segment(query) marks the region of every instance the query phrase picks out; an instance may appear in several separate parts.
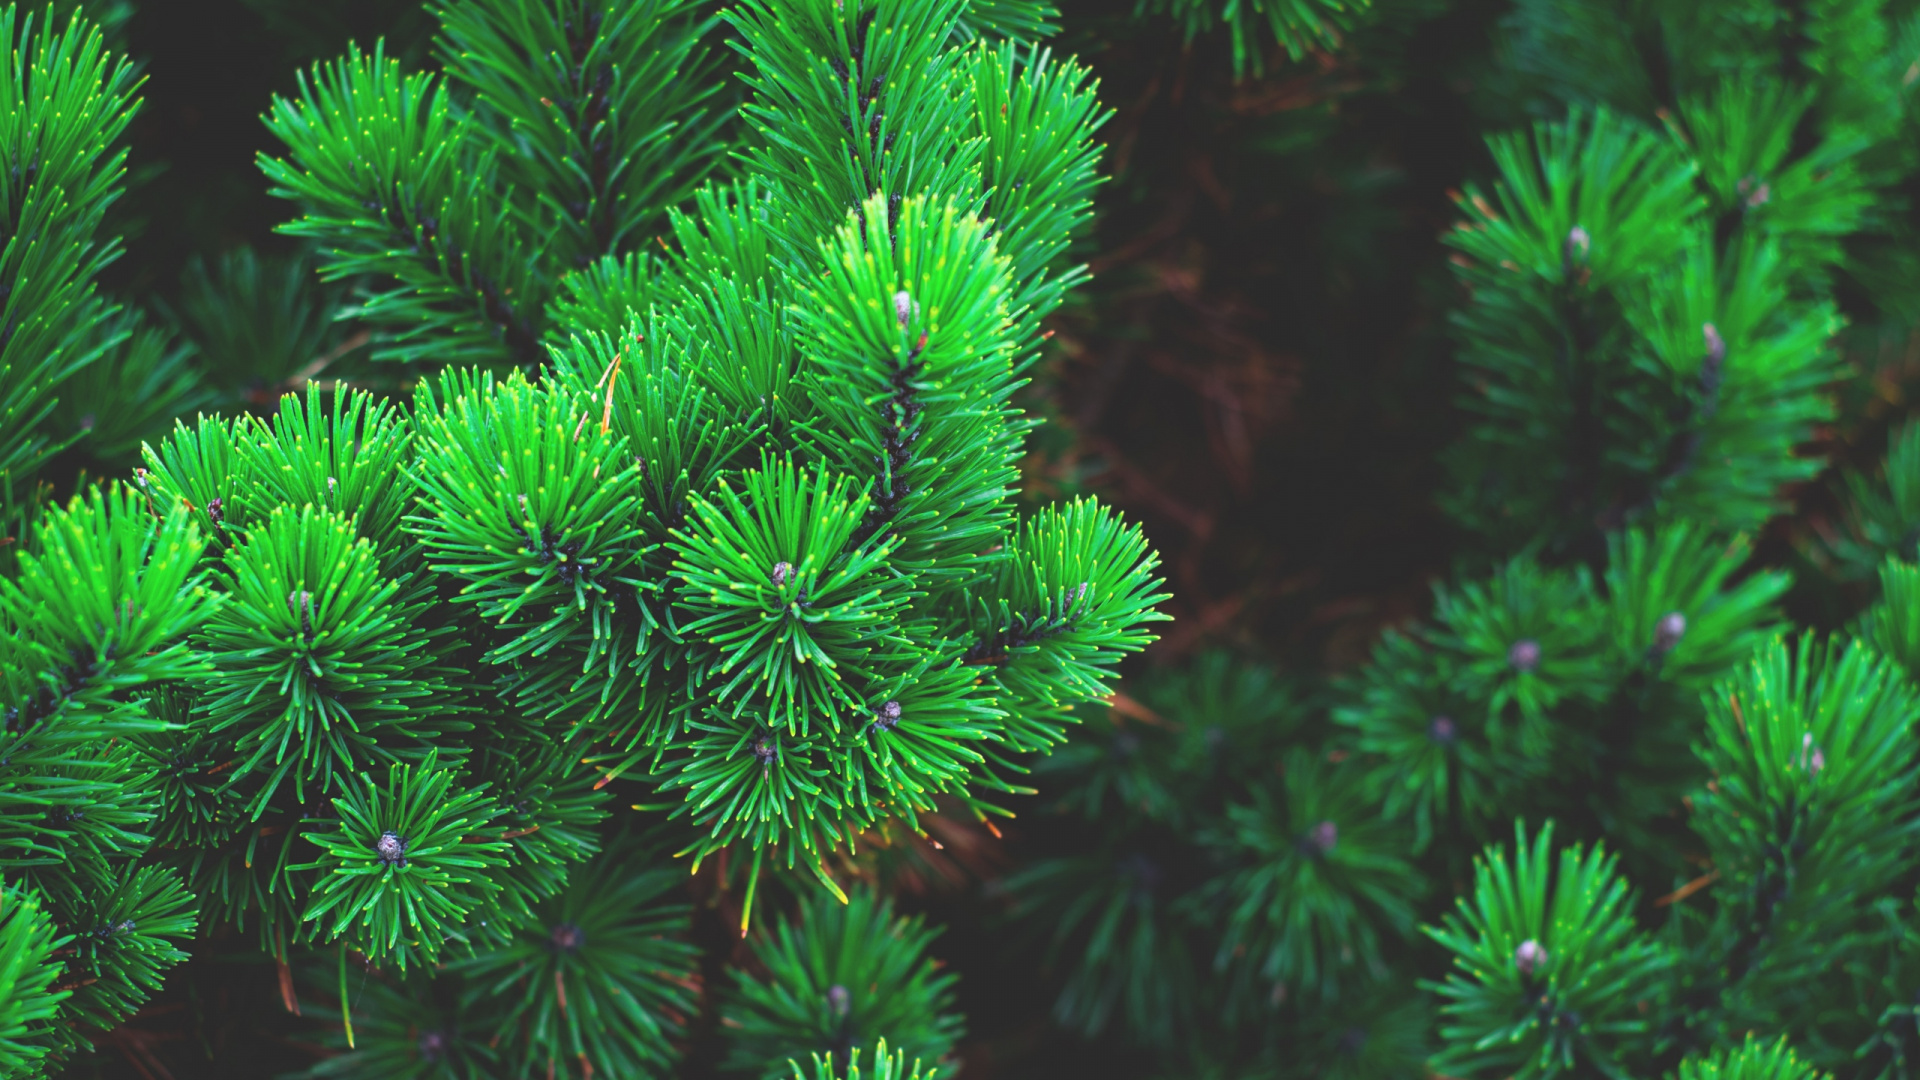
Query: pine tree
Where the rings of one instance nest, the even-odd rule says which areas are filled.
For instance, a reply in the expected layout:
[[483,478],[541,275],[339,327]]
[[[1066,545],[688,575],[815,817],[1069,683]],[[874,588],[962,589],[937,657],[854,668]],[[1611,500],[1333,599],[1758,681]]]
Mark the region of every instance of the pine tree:
[[123,188],[125,151],[120,139],[138,103],[132,66],[109,52],[100,30],[79,19],[27,14],[9,5],[0,15],[7,60],[0,73],[7,175],[5,254],[0,260],[0,558],[0,680],[5,700],[0,795],[8,804],[4,863],[5,1038],[0,1041],[0,1073],[34,1073],[124,1017],[157,986],[195,929],[198,910],[179,873],[150,859],[161,801],[167,687],[199,676],[204,664],[183,640],[214,606],[199,559],[207,542],[182,512],[156,511],[128,489],[96,490],[43,513],[47,471],[57,453],[77,446],[108,460],[136,448],[140,436],[199,398],[201,386],[184,353],[139,313],[104,296],[94,278],[119,252],[101,224]]
[[[1906,919],[1901,848],[1911,761],[1911,676],[1871,629],[1852,642],[1805,633],[1785,640],[1767,612],[1785,585],[1776,574],[1715,581],[1700,558],[1634,558],[1637,544],[1683,552],[1685,532],[1711,543],[1756,529],[1815,463],[1794,453],[1826,411],[1817,391],[1833,379],[1833,291],[1846,237],[1899,225],[1870,217],[1875,200],[1912,168],[1898,142],[1907,102],[1892,74],[1909,46],[1877,5],[1839,5],[1740,27],[1709,12],[1647,12],[1574,47],[1571,27],[1599,30],[1601,4],[1519,6],[1507,26],[1518,75],[1575,104],[1567,121],[1534,134],[1531,164],[1518,141],[1493,146],[1505,186],[1491,199],[1469,190],[1459,240],[1473,297],[1459,324],[1489,419],[1552,401],[1559,420],[1503,460],[1548,466],[1532,478],[1494,470],[1492,424],[1470,435],[1474,501],[1453,504],[1474,527],[1546,555],[1602,567],[1615,658],[1594,700],[1601,725],[1554,709],[1552,742],[1592,748],[1552,763],[1544,775],[1563,788],[1586,760],[1584,809],[1524,793],[1501,801],[1549,813],[1625,858],[1614,864],[1578,844],[1559,848],[1557,873],[1543,830],[1508,858],[1491,846],[1457,915],[1432,932],[1457,960],[1443,985],[1438,1066],[1467,1072],[1663,1071],[1685,1057],[1738,1048],[1742,1031],[1782,1032],[1821,1067],[1870,1075],[1892,1067],[1872,1018],[1884,1011],[1886,956]],[[1531,368],[1553,384],[1525,389],[1518,348],[1494,344],[1552,304],[1534,352],[1557,362]],[[1560,691],[1581,691],[1547,669],[1544,639],[1536,671],[1511,673],[1523,731],[1532,711],[1516,695],[1529,675]],[[1626,266],[1646,257],[1661,269],[1643,284],[1625,287]],[[1642,63],[1600,66],[1637,33]],[[1485,699],[1494,752],[1505,707],[1497,693]],[[1664,896],[1634,912],[1627,882]],[[1495,512],[1530,524],[1531,536],[1494,525]],[[1898,278],[1867,282],[1877,297],[1901,292]],[[1541,281],[1540,300],[1519,301],[1530,278]],[[1608,107],[1647,117],[1636,126]],[[1792,1073],[1784,1058],[1763,1073]]]
[[[678,881],[714,863],[746,933],[761,878],[811,877],[798,919],[758,943],[775,982],[736,981],[729,1067],[775,1076],[824,1051],[823,1069],[854,1069],[862,1046],[884,1076],[907,1072],[884,1038],[941,1074],[960,1027],[920,931],[828,874],[827,858],[946,805],[996,815],[1033,757],[1063,742],[1077,705],[1108,694],[1114,663],[1150,642],[1159,582],[1142,533],[1091,499],[1019,513],[1016,464],[1029,426],[1014,398],[1043,342],[1040,322],[1083,276],[1068,247],[1089,218],[1103,112],[1086,71],[1032,40],[1052,25],[1042,5],[799,0],[711,9],[673,0],[469,0],[437,7],[436,70],[410,71],[378,45],[317,67],[266,118],[286,152],[260,161],[324,281],[354,291],[340,318],[367,328],[398,396],[316,382],[310,357],[343,344],[315,318],[332,304],[246,253],[201,270],[172,319],[197,333],[234,406],[297,382],[267,413],[205,413],[144,444],[141,468],[34,516],[0,591],[13,859],[5,865],[6,1072],[60,1063],[147,999],[201,927],[249,933],[293,986],[325,987],[340,1048],[314,1075],[493,1075],[497,1069],[628,1076],[670,1073],[706,998]],[[17,416],[58,418],[51,387],[92,361],[103,384],[147,378],[146,412],[93,425],[116,449],[208,384],[174,374],[187,355],[92,297],[86,258],[119,167],[110,150],[133,85],[87,26],[39,38],[22,20],[5,31],[73,85],[50,95],[18,73],[17,143],[44,148],[21,220],[63,232],[63,278],[24,267],[44,340],[0,395]],[[7,460],[21,477],[56,443],[21,436]],[[732,107],[722,42],[738,50],[745,100]],[[829,941],[874,951],[813,964]]]
[[[104,292],[138,67],[116,56],[124,4],[82,20],[4,12],[10,190],[0,349],[0,698],[8,860],[0,865],[0,1075],[50,1073],[135,1011],[211,931],[256,943],[324,1057],[310,1076],[952,1076],[965,1030],[940,933],[883,868],[956,815],[986,822],[1033,798],[998,932],[1053,987],[1056,1025],[1150,1076],[1909,1077],[1916,1067],[1920,940],[1912,846],[1920,660],[1920,428],[1895,426],[1884,466],[1840,478],[1842,512],[1781,568],[1780,519],[1819,478],[1850,342],[1920,318],[1912,195],[1920,17],[1902,0],[1503,3],[1479,94],[1489,136],[1445,236],[1462,425],[1436,498],[1462,541],[1427,610],[1335,677],[1272,670],[1249,642],[1113,686],[1115,665],[1148,644],[1162,589],[1146,535],[1091,498],[1034,506],[1017,498],[1043,323],[1078,287],[1107,114],[1088,71],[1043,45],[1068,18],[1029,0],[451,0],[429,6],[431,44],[354,46],[269,105],[262,177],[288,208],[292,255],[236,251],[192,267],[173,301],[145,306]],[[1132,17],[1252,78],[1375,48],[1436,4],[1141,1]]]
[[1838,633],[1792,627],[1782,607],[1793,579],[1752,560],[1752,538],[1821,467],[1802,450],[1833,416],[1845,298],[1855,319],[1908,319],[1913,279],[1905,261],[1915,16],[1902,4],[1619,4],[1593,0],[1520,0],[1499,23],[1490,91],[1523,126],[1490,135],[1485,172],[1456,196],[1462,222],[1444,238],[1460,290],[1452,325],[1468,423],[1447,459],[1451,482],[1438,498],[1468,542],[1425,618],[1387,633],[1360,670],[1279,695],[1259,665],[1216,657],[1130,685],[1105,737],[1053,757],[1049,797],[1080,822],[1052,836],[1046,856],[1011,881],[1013,924],[1044,932],[1064,1026],[1146,1050],[1166,1076],[1909,1076],[1914,1068],[1912,794],[1916,641],[1912,429],[1897,431],[1881,477],[1852,479],[1841,527],[1808,548],[1810,566],[1844,582],[1878,580],[1878,601]]

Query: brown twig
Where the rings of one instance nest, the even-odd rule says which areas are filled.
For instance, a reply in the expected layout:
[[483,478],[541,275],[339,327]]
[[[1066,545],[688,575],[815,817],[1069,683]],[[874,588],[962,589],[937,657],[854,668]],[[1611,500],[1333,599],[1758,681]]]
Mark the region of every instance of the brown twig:
[[1655,907],[1663,907],[1682,902],[1692,895],[1700,891],[1718,879],[1720,872],[1716,869],[1693,879],[1673,892],[1658,898],[1654,901]]

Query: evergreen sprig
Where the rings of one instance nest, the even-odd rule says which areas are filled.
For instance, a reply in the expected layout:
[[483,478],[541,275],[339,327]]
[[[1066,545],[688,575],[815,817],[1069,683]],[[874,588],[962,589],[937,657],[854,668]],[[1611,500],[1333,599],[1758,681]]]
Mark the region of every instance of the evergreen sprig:
[[287,146],[287,156],[259,159],[277,194],[298,203],[301,216],[282,231],[314,240],[327,280],[362,279],[360,302],[348,313],[380,329],[375,357],[429,363],[513,364],[532,371],[544,366],[553,313],[620,266],[636,266],[667,210],[683,200],[721,159],[727,113],[714,107],[716,56],[707,45],[715,20],[686,0],[634,0],[604,8],[584,3],[466,0],[435,7],[440,73],[408,73],[378,45],[303,75],[298,99],[276,99],[267,125]]
[[811,1071],[805,1068],[797,1061],[791,1063],[795,1080],[859,1080],[870,1073],[872,1080],[921,1080],[925,1075],[917,1058],[909,1071],[905,1050],[896,1050],[889,1056],[886,1039],[882,1038],[876,1044],[870,1068],[863,1072],[859,1060],[859,1047],[851,1051],[844,1067],[834,1056],[815,1054],[811,1060]]
[[1815,1069],[1799,1056],[1784,1037],[1766,1043],[1750,1033],[1739,1047],[1719,1051],[1709,1056],[1689,1059],[1682,1062],[1677,1073],[1678,1080],[1821,1080],[1828,1075]]
[[0,75],[0,155],[4,155],[7,183],[0,185],[0,217],[6,241],[0,253],[0,445],[0,517],[7,535],[20,538],[24,500],[33,475],[53,450],[83,433],[71,428],[50,434],[40,426],[57,405],[62,384],[122,342],[128,332],[112,304],[98,293],[93,277],[119,254],[118,240],[98,234],[105,214],[122,191],[126,150],[117,145],[136,111],[139,79],[131,64],[108,50],[100,29],[75,15],[61,29],[50,6],[39,22],[11,4],[0,10],[0,39],[7,53]]
[[570,2],[530,4],[509,0],[440,4],[434,12],[442,27],[435,47],[444,72],[468,93],[482,132],[498,143],[502,182],[535,204],[519,208],[530,226],[542,227],[539,261],[566,271],[639,248],[665,208],[683,203],[724,146],[717,132],[726,114],[710,104],[723,86],[715,75],[715,58],[702,46],[716,19],[691,0],[627,0],[609,5]]
[[44,1060],[50,1049],[37,1039],[73,991],[53,988],[63,969],[54,952],[65,942],[56,938],[52,922],[34,894],[9,890],[0,893],[0,984],[0,1067],[13,1074],[28,1074]]
[[1344,33],[1355,28],[1370,11],[1373,0],[1247,0],[1216,6],[1213,0],[1136,0],[1135,14],[1165,15],[1179,23],[1189,45],[1198,35],[1211,32],[1216,25],[1225,25],[1230,35],[1235,76],[1260,76],[1266,71],[1268,46],[1263,37],[1269,37],[1296,62],[1310,51],[1335,47]]
[[40,987],[45,999],[16,1005],[34,1049],[21,1051],[22,1061],[63,1058],[92,1034],[125,1019],[159,985],[162,971],[186,957],[177,945],[196,927],[193,902],[175,871],[135,863],[147,853],[162,804],[142,742],[171,726],[142,693],[155,685],[193,680],[205,671],[205,662],[189,645],[191,633],[221,607],[198,561],[205,542],[180,508],[159,519],[132,489],[99,487],[44,515],[16,579],[0,578],[0,686],[7,702],[0,742],[0,802],[6,806],[0,849],[10,902],[27,905],[10,922],[24,949],[41,939],[33,909],[44,912],[61,934],[62,958],[43,961],[58,977],[15,970],[16,989]]
[[[713,9],[675,1],[463,0],[434,7],[437,70],[412,71],[378,44],[316,67],[264,119],[285,150],[259,163],[312,252],[279,264],[242,253],[194,272],[172,318],[198,345],[222,402],[260,408],[150,429],[203,390],[188,347],[84,297],[61,302],[102,357],[95,380],[146,380],[151,400],[111,413],[35,412],[87,431],[99,456],[144,443],[133,479],[39,516],[0,580],[0,706],[7,708],[5,882],[51,911],[62,969],[21,1012],[21,1043],[67,1051],[136,1009],[196,928],[253,930],[288,995],[327,967],[346,1053],[316,1072],[671,1071],[702,1003],[672,856],[719,867],[745,926],[762,872],[803,867],[827,886],[763,951],[775,981],[812,980],[806,1017],[748,986],[736,1004],[799,1041],[746,1064],[777,1075],[789,1056],[888,1040],[931,1062],[948,1056],[961,1028],[921,927],[862,892],[846,907],[827,858],[870,830],[920,831],[945,798],[982,817],[1087,703],[1109,695],[1115,665],[1150,642],[1160,585],[1144,534],[1092,500],[1022,513],[1014,491],[1028,420],[1014,401],[1050,313],[1086,274],[1069,256],[1090,219],[1104,112],[1087,71],[1038,44],[1052,13],[1045,5],[810,1]],[[329,317],[372,332],[376,357],[416,362],[408,401],[316,376],[357,346]],[[92,162],[118,134],[110,64],[85,143],[62,162]],[[733,110],[712,39],[731,31],[750,100]],[[615,798],[668,816],[639,831]],[[299,266],[315,264],[329,289],[294,289]],[[379,1011],[354,1002],[352,968]]]
[[1643,127],[1607,111],[1575,111],[1565,122],[1538,125],[1530,138],[1498,137],[1489,143],[1503,178],[1490,199],[1470,186],[1460,200],[1469,220],[1447,238],[1467,259],[1458,265],[1474,299],[1457,317],[1480,391],[1466,403],[1483,421],[1455,459],[1463,487],[1449,508],[1508,547],[1538,539],[1557,549],[1590,557],[1602,532],[1641,521],[1703,520],[1729,531],[1750,529],[1774,510],[1780,486],[1809,475],[1809,465],[1772,449],[1801,441],[1826,411],[1817,391],[1833,374],[1822,343],[1838,326],[1829,301],[1791,300],[1798,264],[1781,255],[1781,231],[1749,218],[1723,243],[1713,231],[1699,177],[1715,160],[1685,154]]
[[1504,850],[1491,849],[1476,863],[1473,893],[1428,934],[1455,954],[1455,971],[1433,989],[1442,999],[1442,1036],[1449,1044],[1433,1059],[1437,1067],[1477,1074],[1492,1068],[1529,1078],[1589,1072],[1610,1077],[1632,1076],[1636,1038],[1650,1027],[1641,1003],[1659,1008],[1661,979],[1674,957],[1631,922],[1627,884],[1617,875],[1615,859],[1600,848],[1565,847],[1554,861],[1551,823],[1529,838],[1523,825],[1516,829],[1516,845],[1511,862]]
[[[342,946],[325,962],[314,963],[305,974],[317,1000],[302,1005],[304,1011],[342,1021],[326,1034],[330,1049],[338,1051],[297,1076],[315,1078],[391,1077],[397,1080],[425,1080],[432,1077],[485,1080],[499,1075],[504,1062],[499,1046],[502,1031],[499,1011],[478,1007],[462,981],[416,966],[403,971],[379,970],[354,962]],[[354,1037],[349,1044],[345,1020],[351,1019]]]
[[[412,757],[446,731],[436,720],[458,710],[459,694],[435,654],[433,637],[416,626],[427,605],[423,595],[400,596],[402,582],[382,578],[373,545],[355,533],[351,520],[306,504],[298,512],[280,506],[227,555],[230,601],[204,630],[199,641],[212,670],[197,707],[208,734],[230,741],[238,758],[228,784],[246,786],[250,813],[257,818],[286,782],[300,804],[338,791],[356,771],[400,754]],[[470,725],[456,719],[450,726],[455,732]]]
[[1847,581],[1869,579],[1879,572],[1886,557],[1893,556],[1910,561],[1920,557],[1920,424],[1908,423],[1891,432],[1886,456],[1878,473],[1852,472],[1845,476],[1848,497],[1838,531],[1814,549],[1833,575]]
[[497,154],[472,133],[478,121],[455,106],[452,87],[427,73],[407,74],[378,44],[370,55],[353,48],[345,58],[302,76],[299,100],[276,99],[268,128],[290,148],[288,159],[262,158],[262,166],[280,196],[300,201],[304,215],[282,230],[320,244],[323,274],[331,281],[362,275],[390,285],[363,298],[354,313],[373,324],[401,327],[376,355],[409,358],[426,355],[443,362],[494,361],[537,366],[541,361],[537,317],[546,291],[536,274],[530,243],[514,229],[512,196],[497,189]]
[[1903,853],[1916,818],[1908,790],[1916,767],[1911,734],[1914,688],[1897,666],[1858,643],[1821,642],[1809,634],[1793,645],[1774,640],[1717,689],[1701,754],[1713,771],[1713,784],[1694,798],[1696,827],[1720,873],[1742,884],[1720,894],[1714,921],[1700,940],[1700,1001],[1690,1003],[1715,1045],[1726,1045],[1726,1035],[1762,1023],[1787,1032],[1806,1025],[1815,1006],[1794,993],[1838,954],[1870,947],[1861,921],[1872,897],[1882,894],[1908,868]]
[[454,789],[458,775],[430,753],[420,765],[394,764],[383,785],[362,773],[358,783],[331,801],[337,816],[309,835],[321,855],[313,863],[293,868],[321,872],[303,919],[322,920],[323,941],[345,937],[360,951],[388,958],[404,969],[410,961],[431,963],[452,943],[462,938],[469,921],[489,912],[501,889],[488,870],[502,866],[505,843],[485,834],[498,812],[481,788]]
[[657,862],[657,854],[627,835],[619,838],[597,858],[569,874],[565,889],[534,907],[531,918],[505,944],[449,965],[478,998],[491,999],[499,1010],[499,1024],[522,1030],[523,1068],[534,1070],[556,1061],[584,1061],[596,1072],[620,1077],[667,1073],[677,1055],[673,1043],[681,1036],[695,1005],[693,971],[698,952],[683,939],[690,921],[688,905],[671,897],[681,875]]
[[1411,928],[1420,881],[1401,854],[1406,844],[1388,823],[1367,812],[1360,787],[1299,749],[1288,753],[1282,766],[1284,797],[1277,797],[1264,786],[1254,788],[1251,802],[1227,807],[1225,828],[1208,839],[1234,868],[1214,880],[1214,895],[1204,889],[1196,900],[1217,906],[1228,920],[1214,966],[1224,970],[1242,955],[1264,984],[1286,986],[1288,991],[1333,996],[1340,967],[1357,964],[1377,971],[1383,969],[1381,930],[1402,935]]
[[[226,403],[269,404],[279,388],[297,383],[304,373],[319,374],[353,344],[344,324],[334,321],[340,305],[339,288],[315,283],[313,254],[306,250],[287,256],[263,255],[244,245],[210,260],[197,257],[189,261],[181,276],[179,293],[172,303],[155,302],[166,321],[191,342],[207,380]],[[176,414],[192,413],[192,407],[182,407]]]
[[952,1010],[954,975],[940,973],[925,950],[936,933],[919,918],[896,918],[891,903],[856,888],[844,902],[819,892],[804,901],[795,919],[784,921],[758,944],[756,954],[768,973],[766,979],[740,978],[729,992],[722,1014],[727,1031],[729,1070],[780,1080],[791,1070],[787,1060],[819,1056],[847,1068],[863,1048],[882,1061],[889,1043],[900,1056],[929,1063],[927,1076],[946,1075],[945,1061],[964,1030],[962,1022]]
[[94,462],[117,467],[137,459],[144,440],[162,435],[173,418],[210,403],[214,393],[206,386],[191,344],[175,340],[165,328],[150,323],[137,309],[126,308],[101,318],[90,329],[90,336],[102,343],[96,359],[62,382],[58,401],[44,421],[44,430],[75,439],[72,446]]

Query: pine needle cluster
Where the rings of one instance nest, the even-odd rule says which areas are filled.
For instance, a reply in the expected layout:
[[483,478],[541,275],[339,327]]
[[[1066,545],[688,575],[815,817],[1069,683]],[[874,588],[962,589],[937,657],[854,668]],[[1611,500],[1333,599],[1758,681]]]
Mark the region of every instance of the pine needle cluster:
[[1847,479],[1847,509],[1798,564],[1878,598],[1838,631],[1795,627],[1785,606],[1794,578],[1755,559],[1754,539],[1823,468],[1808,448],[1833,419],[1846,319],[1909,319],[1916,26],[1908,5],[1717,2],[1681,5],[1521,0],[1502,16],[1490,80],[1539,120],[1488,136],[1486,165],[1456,195],[1459,223],[1444,236],[1457,286],[1451,324],[1466,419],[1439,496],[1467,550],[1422,617],[1386,633],[1363,665],[1330,679],[1282,678],[1254,662],[1217,656],[1124,686],[1125,696],[1042,769],[1061,814],[1040,860],[1010,881],[1012,934],[1045,944],[1059,1023],[1137,1049],[1165,1076],[1768,1077],[1914,1075],[1915,865],[1911,855],[1920,590],[1914,481],[1920,433],[1898,429],[1882,473]]
[[[131,1014],[207,927],[246,932],[293,983],[329,985],[339,1049],[314,1075],[666,1075],[706,999],[684,886],[688,872],[718,859],[745,933],[760,877],[798,870],[820,894],[760,947],[773,983],[738,982],[732,1066],[774,1077],[822,1052],[826,1069],[906,1071],[885,1040],[941,1075],[961,1027],[920,928],[864,894],[845,896],[825,861],[883,823],[914,830],[939,799],[985,817],[1111,681],[1114,665],[1152,640],[1157,561],[1139,530],[1091,499],[1020,513],[1016,467],[1030,423],[1013,400],[1043,342],[1041,321],[1085,274],[1068,249],[1089,218],[1104,110],[1086,70],[1037,43],[1051,9],[1014,3],[798,0],[711,7],[679,0],[465,0],[436,7],[435,68],[412,71],[377,46],[316,67],[265,118],[284,150],[260,160],[322,280],[353,297],[341,316],[364,328],[396,394],[310,379],[262,412],[205,412],[158,437],[138,437],[203,385],[172,374],[187,355],[94,292],[137,81],[83,20],[61,31],[4,9],[0,33],[15,57],[0,74],[13,183],[0,350],[0,463],[13,530],[0,583],[1,829],[0,1073],[44,1070]],[[175,318],[209,327],[236,304],[256,315],[207,333],[210,363],[238,377],[255,342],[276,345],[253,372],[275,380],[330,340],[296,274],[238,254],[185,294]],[[40,511],[24,493],[76,408],[140,370],[143,412],[85,422],[99,446],[141,452],[132,474]]]

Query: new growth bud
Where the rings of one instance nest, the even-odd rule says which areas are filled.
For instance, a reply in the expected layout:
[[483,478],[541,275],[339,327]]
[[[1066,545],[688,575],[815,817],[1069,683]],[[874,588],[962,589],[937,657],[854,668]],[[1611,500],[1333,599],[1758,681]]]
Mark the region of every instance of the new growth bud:
[[1457,738],[1457,727],[1454,721],[1447,715],[1436,715],[1430,721],[1428,727],[1428,733],[1431,740],[1441,745],[1449,745]]
[[918,310],[918,305],[912,299],[909,292],[903,290],[894,294],[893,301],[897,322],[902,329],[906,328]]
[[1652,648],[1655,655],[1664,655],[1672,651],[1680,641],[1686,629],[1686,618],[1681,612],[1675,611],[1662,616],[1656,624],[1654,640]]
[[585,937],[584,932],[576,923],[562,922],[554,926],[550,932],[550,942],[556,950],[567,953],[574,953],[584,946]]
[[1817,776],[1824,767],[1824,754],[1813,742],[1813,737],[1810,732],[1803,734],[1803,743],[1800,758],[1800,766],[1807,770],[1810,775]]
[[1519,673],[1530,673],[1536,670],[1541,659],[1542,652],[1539,643],[1532,639],[1521,639],[1512,645],[1508,654],[1508,663],[1513,670]]
[[300,623],[300,632],[304,637],[312,634],[312,621],[314,610],[312,594],[307,590],[297,590],[288,595],[287,601],[290,611],[298,616]]
[[1335,823],[1329,820],[1320,822],[1311,829],[1305,839],[1310,854],[1323,857],[1334,849],[1338,841],[1338,829]]
[[1544,967],[1549,956],[1546,951],[1536,940],[1528,939],[1520,944],[1515,950],[1514,959],[1516,967],[1523,976],[1531,976]]
[[782,561],[775,564],[770,575],[771,583],[776,587],[784,587],[791,579],[794,570],[790,563]]
[[1718,402],[1717,397],[1728,347],[1714,323],[1703,323],[1702,329],[1706,350],[1699,377],[1701,398],[1700,413],[1702,419],[1709,417],[1716,411]]
[[422,1034],[418,1041],[418,1051],[422,1060],[429,1063],[438,1062],[447,1051],[451,1041],[445,1033],[435,1030]]
[[836,984],[830,987],[827,992],[827,996],[830,1007],[836,1017],[844,1017],[850,1012],[850,994],[844,986]]
[[406,861],[407,840],[392,830],[381,832],[374,845],[375,854],[380,860],[390,866],[405,867]]
[[874,725],[885,731],[892,731],[898,723],[902,716],[902,708],[898,700],[890,700],[880,707],[874,721]]
[[1563,246],[1563,260],[1569,268],[1585,263],[1592,244],[1591,236],[1583,226],[1575,225],[1569,232]]

